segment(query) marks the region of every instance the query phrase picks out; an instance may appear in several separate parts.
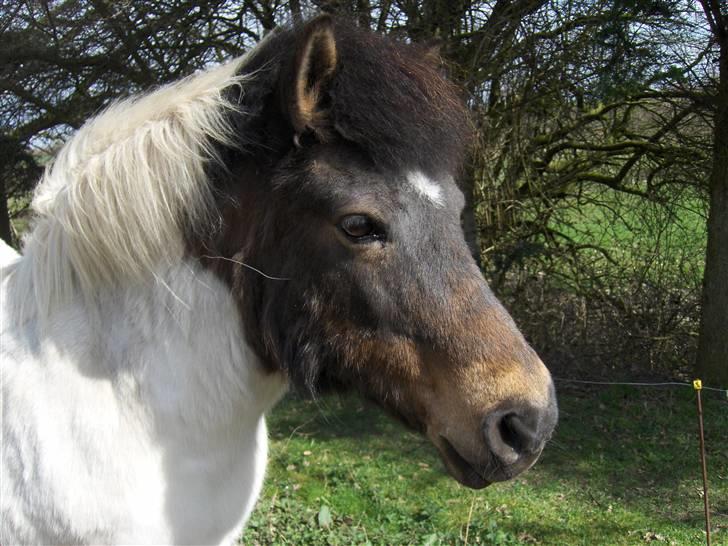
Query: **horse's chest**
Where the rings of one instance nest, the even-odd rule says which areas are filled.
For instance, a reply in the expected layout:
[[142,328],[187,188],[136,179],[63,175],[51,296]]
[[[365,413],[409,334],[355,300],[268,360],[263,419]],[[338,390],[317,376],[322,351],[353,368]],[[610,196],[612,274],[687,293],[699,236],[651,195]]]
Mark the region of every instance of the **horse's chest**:
[[125,463],[105,478],[108,487],[94,491],[96,505],[108,508],[103,519],[99,519],[96,524],[102,526],[112,521],[115,528],[108,529],[109,542],[133,544],[154,543],[181,544],[228,544],[238,534],[258,495],[264,473],[266,453],[265,427],[261,418],[260,427],[263,431],[260,435],[255,425],[233,437],[219,442],[212,442],[201,450],[195,446],[171,445],[150,445],[146,451],[129,450],[126,457],[118,458]]
[[[30,542],[161,544],[185,543],[204,544],[227,543],[234,539],[251,510],[260,489],[265,467],[267,441],[263,417],[244,418],[219,434],[187,431],[181,424],[145,421],[143,413],[120,406],[103,381],[64,374],[63,390],[57,384],[44,387],[48,372],[26,361],[22,374],[9,373],[4,388],[9,420],[4,424],[3,485],[18,491],[41,492],[27,497],[3,500],[3,512],[8,518],[7,538],[24,537]],[[30,399],[19,386],[27,381],[44,395]],[[34,513],[54,514],[54,519],[38,518]],[[38,425],[29,431],[22,423]]]

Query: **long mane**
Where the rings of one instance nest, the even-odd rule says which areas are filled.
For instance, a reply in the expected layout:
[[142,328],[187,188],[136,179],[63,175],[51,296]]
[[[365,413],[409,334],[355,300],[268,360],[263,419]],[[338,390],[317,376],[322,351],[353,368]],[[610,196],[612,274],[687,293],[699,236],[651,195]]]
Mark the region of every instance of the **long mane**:
[[48,310],[73,296],[91,297],[98,286],[121,280],[140,280],[166,263],[176,263],[184,254],[184,233],[215,222],[213,193],[206,172],[206,165],[215,158],[218,145],[230,142],[233,136],[229,112],[239,107],[230,90],[236,87],[243,94],[245,77],[239,73],[246,60],[243,56],[223,65],[160,88],[148,94],[117,102],[89,121],[65,144],[46,171],[35,193],[32,206],[36,216],[34,228],[26,240],[24,267],[31,267],[33,297],[40,310]]

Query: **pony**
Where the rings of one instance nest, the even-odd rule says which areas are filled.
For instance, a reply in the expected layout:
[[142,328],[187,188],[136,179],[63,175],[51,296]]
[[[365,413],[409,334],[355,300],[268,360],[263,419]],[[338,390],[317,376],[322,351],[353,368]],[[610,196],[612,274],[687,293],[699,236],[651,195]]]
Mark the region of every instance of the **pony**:
[[490,290],[466,245],[459,220],[465,199],[456,182],[471,131],[465,107],[431,53],[421,47],[371,33],[325,15],[273,32],[247,55],[146,94],[117,102],[82,126],[47,168],[32,200],[36,223],[25,239],[22,256],[6,248],[2,251],[2,456],[0,491],[2,544],[230,544],[239,536],[260,492],[266,467],[267,437],[264,416],[290,387],[311,395],[332,391],[356,390],[430,439],[453,478],[473,489],[513,477],[535,463],[557,422],[557,404],[549,372]]

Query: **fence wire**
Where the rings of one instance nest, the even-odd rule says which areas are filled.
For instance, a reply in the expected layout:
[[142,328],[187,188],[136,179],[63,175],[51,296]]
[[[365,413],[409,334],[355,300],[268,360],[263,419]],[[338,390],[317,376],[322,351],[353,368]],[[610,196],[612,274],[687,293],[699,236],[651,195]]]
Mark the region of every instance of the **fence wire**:
[[[630,386],[684,386],[693,388],[693,384],[685,382],[658,382],[654,383],[646,382],[618,382],[596,381],[570,379],[554,377],[554,381],[582,384],[605,385]],[[701,389],[724,393],[728,396],[728,389],[704,386]]]

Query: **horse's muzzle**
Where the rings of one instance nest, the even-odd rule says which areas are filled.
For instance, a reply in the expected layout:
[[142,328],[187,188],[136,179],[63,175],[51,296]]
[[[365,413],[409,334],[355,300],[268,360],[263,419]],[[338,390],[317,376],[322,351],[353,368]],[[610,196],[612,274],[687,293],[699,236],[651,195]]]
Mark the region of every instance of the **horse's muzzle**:
[[504,404],[492,411],[484,418],[482,429],[484,445],[483,456],[475,461],[467,460],[446,437],[440,436],[435,443],[450,474],[462,484],[472,488],[479,489],[495,482],[511,479],[531,467],[538,459],[545,445],[551,437],[558,418],[558,412],[555,397],[552,393],[547,407],[541,408],[523,403],[510,403]]

